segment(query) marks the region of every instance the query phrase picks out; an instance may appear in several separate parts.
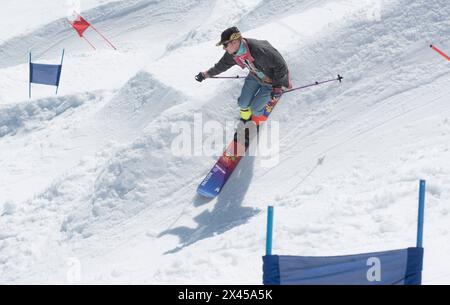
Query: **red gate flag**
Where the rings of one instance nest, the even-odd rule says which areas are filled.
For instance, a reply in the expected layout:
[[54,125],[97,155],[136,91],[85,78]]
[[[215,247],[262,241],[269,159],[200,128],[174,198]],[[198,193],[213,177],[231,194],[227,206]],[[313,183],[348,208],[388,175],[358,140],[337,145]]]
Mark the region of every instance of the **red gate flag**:
[[71,23],[73,27],[77,32],[80,37],[83,37],[83,34],[86,29],[90,26],[90,23],[86,21],[83,17],[79,16],[73,21],[71,21]]
[[87,40],[87,38],[83,35],[86,30],[90,27],[100,35],[113,49],[117,50],[117,48],[101,33],[91,24],[79,14],[78,13],[74,11],[74,15],[76,15],[77,16],[75,20],[68,20],[69,22],[76,31],[80,37],[84,39],[90,44],[93,49],[97,49]]

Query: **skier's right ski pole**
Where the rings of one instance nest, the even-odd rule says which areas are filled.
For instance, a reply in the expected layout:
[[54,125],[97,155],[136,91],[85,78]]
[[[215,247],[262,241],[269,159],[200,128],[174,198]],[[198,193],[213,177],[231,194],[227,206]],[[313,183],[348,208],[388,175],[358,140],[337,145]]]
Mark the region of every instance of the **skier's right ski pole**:
[[450,61],[450,57],[443,52],[435,46],[434,45],[430,45],[431,48],[442,56],[449,61]]
[[235,75],[237,76],[213,76],[208,78],[215,79],[244,79],[247,77],[243,76]]
[[283,93],[288,93],[293,91],[310,87],[319,85],[330,82],[337,81],[342,82],[343,77],[340,75],[339,74],[337,78],[324,81],[318,82],[317,81],[314,83],[307,85],[283,91]]

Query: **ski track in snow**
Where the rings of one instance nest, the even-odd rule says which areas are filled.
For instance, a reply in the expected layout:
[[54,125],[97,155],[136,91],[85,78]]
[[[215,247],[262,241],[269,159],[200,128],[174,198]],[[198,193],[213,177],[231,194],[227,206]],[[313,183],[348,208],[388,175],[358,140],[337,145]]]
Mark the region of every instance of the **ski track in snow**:
[[[427,179],[424,284],[444,283],[450,281],[450,266],[446,261],[449,233],[450,165],[448,161],[450,137],[449,65],[427,48],[431,41],[450,51],[449,6],[445,1],[391,1],[384,4],[381,20],[369,20],[362,1],[283,1],[264,0],[240,1],[135,1],[103,1],[81,13],[120,46],[116,53],[103,46],[93,53],[61,19],[51,20],[0,41],[0,125],[0,166],[5,172],[0,183],[0,283],[67,283],[68,261],[74,258],[82,264],[82,283],[260,284],[267,204],[276,206],[274,252],[284,254],[335,255],[413,246],[415,235],[418,179]],[[296,85],[344,74],[342,85],[333,83],[286,95],[270,117],[281,124],[280,162],[273,168],[261,167],[261,158],[244,158],[218,198],[209,201],[195,195],[195,189],[215,161],[212,157],[174,156],[171,151],[174,123],[192,122],[194,113],[202,112],[204,120],[235,120],[237,107],[235,100],[242,84],[237,81],[208,81],[198,85],[192,76],[216,62],[223,51],[214,46],[219,32],[231,24],[239,26],[246,36],[270,40],[287,59]],[[49,96],[49,90],[35,87],[36,98],[26,101],[26,53],[31,50],[39,60],[55,62],[64,46],[68,53],[59,97]],[[236,68],[226,74],[244,73]]]

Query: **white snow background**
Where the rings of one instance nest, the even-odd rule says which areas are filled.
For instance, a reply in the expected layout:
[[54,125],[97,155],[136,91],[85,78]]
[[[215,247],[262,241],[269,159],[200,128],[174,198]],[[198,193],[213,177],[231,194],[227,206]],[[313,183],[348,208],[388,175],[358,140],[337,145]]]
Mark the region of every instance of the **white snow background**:
[[[40,0],[2,0],[0,8],[0,284],[40,283],[261,284],[267,205],[275,206],[274,254],[299,255],[337,255],[397,249],[415,245],[419,178],[427,180],[424,238],[425,254],[423,284],[446,284],[450,283],[450,63],[429,48],[431,42],[450,53],[450,3],[446,0],[342,0],[338,1],[284,0],[172,0],[81,1],[80,12],[119,48],[115,52],[89,28],[85,35],[99,48],[95,51],[77,35],[65,19],[72,1]],[[194,114],[202,114],[204,120],[236,120],[238,111],[237,100],[242,84],[239,80],[208,80],[200,84],[194,80],[194,75],[212,66],[224,53],[215,45],[223,29],[236,24],[246,37],[268,40],[285,56],[296,86],[344,74],[343,84],[332,83],[299,91],[283,97],[270,119],[280,122],[280,162],[272,168],[261,167],[258,157],[244,158],[218,198],[208,201],[196,196],[196,188],[216,160],[212,157],[178,157],[171,152],[173,123],[193,120]],[[58,96],[52,87],[33,85],[33,98],[28,100],[28,52],[32,52],[34,62],[59,63],[62,49],[66,51]],[[242,70],[233,68],[226,75],[244,74]]]

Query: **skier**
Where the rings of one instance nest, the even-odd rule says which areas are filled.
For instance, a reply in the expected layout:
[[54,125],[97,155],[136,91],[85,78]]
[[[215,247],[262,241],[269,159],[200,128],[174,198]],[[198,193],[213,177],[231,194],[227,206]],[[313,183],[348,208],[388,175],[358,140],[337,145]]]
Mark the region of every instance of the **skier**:
[[215,46],[222,46],[226,52],[220,60],[210,69],[195,76],[195,79],[200,82],[223,72],[235,65],[239,65],[242,69],[246,68],[250,71],[245,80],[238,102],[240,109],[240,116],[243,121],[253,120],[258,125],[267,118],[263,115],[266,104],[271,100],[278,100],[281,96],[283,92],[283,87],[288,88],[292,87],[286,62],[278,51],[268,41],[247,38],[243,38],[237,27],[231,27],[222,32],[220,42]]

